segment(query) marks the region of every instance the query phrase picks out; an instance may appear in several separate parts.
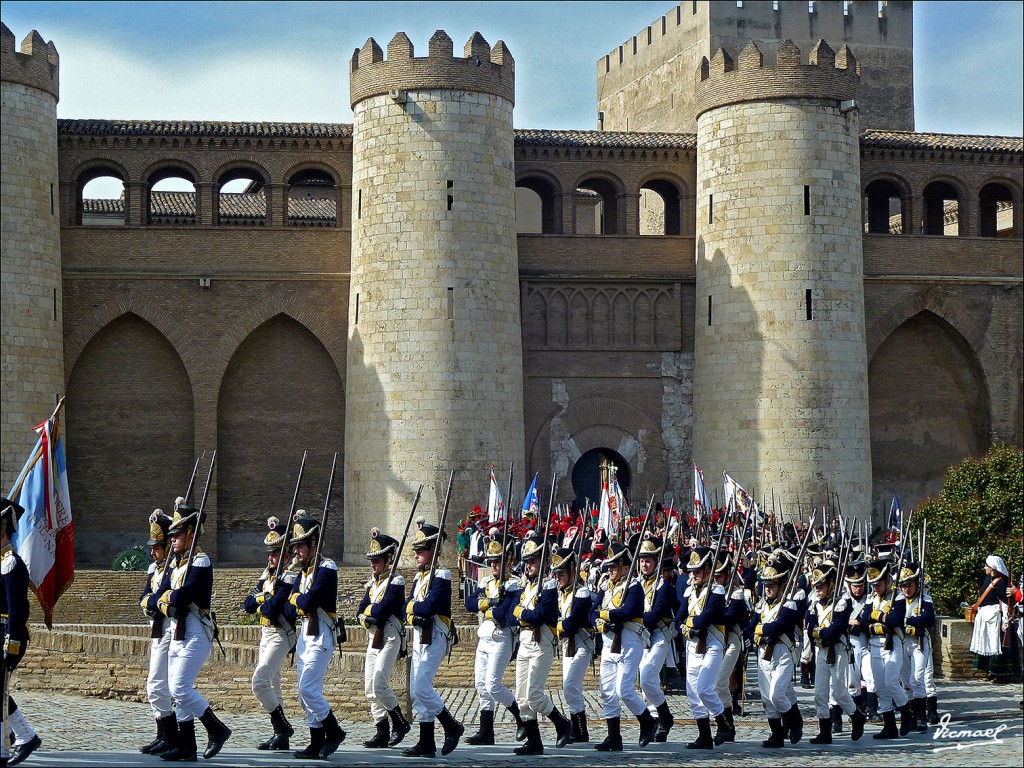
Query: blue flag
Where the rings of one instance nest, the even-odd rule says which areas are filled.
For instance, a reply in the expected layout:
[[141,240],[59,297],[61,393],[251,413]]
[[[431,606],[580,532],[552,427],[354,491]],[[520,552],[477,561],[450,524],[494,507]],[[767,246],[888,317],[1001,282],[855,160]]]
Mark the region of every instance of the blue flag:
[[540,506],[537,488],[537,475],[536,473],[531,485],[524,498],[522,506],[522,513],[531,512],[535,515],[539,515]]
[[898,530],[900,527],[902,513],[896,494],[894,493],[890,509],[888,524],[888,528],[892,530]]

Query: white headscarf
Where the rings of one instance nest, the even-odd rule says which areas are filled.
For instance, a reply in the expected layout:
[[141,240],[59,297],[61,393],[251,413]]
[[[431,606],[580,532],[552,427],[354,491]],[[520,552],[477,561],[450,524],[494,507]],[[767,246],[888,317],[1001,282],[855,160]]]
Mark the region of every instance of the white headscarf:
[[989,567],[999,572],[1008,578],[1009,576],[1008,570],[1002,558],[995,555],[989,555],[986,559],[985,564]]

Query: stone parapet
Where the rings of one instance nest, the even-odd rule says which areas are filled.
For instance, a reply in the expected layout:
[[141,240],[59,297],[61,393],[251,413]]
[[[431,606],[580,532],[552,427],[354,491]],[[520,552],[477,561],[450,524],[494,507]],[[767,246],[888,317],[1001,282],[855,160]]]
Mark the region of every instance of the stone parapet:
[[54,42],[45,42],[38,32],[34,30],[29,33],[21,43],[20,50],[16,50],[14,33],[4,24],[0,22],[0,81],[12,83],[17,83],[46,92],[57,100],[59,96],[59,58]]

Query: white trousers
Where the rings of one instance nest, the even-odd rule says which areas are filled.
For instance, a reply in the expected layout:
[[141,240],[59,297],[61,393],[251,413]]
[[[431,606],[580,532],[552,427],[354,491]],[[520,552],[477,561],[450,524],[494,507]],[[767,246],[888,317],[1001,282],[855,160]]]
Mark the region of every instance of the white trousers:
[[172,620],[170,630],[172,634],[168,656],[168,682],[171,695],[176,707],[177,720],[182,723],[201,716],[209,706],[207,701],[195,688],[195,682],[212,649],[212,642],[196,617],[190,614],[187,618],[185,638],[182,642],[172,638],[178,619]]
[[729,686],[730,679],[742,651],[743,643],[739,634],[735,632],[729,632],[726,639],[722,662],[716,681],[716,692],[723,706],[732,704],[732,697]]
[[300,702],[306,714],[307,724],[310,728],[319,728],[331,709],[330,705],[323,694],[324,679],[335,648],[335,633],[321,617],[319,624],[319,634],[312,636],[306,634],[308,619],[303,619],[297,627],[296,662],[296,673]]
[[589,641],[585,644],[577,634],[576,651],[575,655],[570,658],[567,654],[568,639],[562,642],[562,673],[563,695],[570,713],[574,714],[585,711],[586,707],[584,692],[584,680],[586,672],[594,658],[593,644]]
[[647,703],[649,709],[653,712],[665,701],[666,697],[661,685],[660,674],[670,650],[671,643],[667,639],[662,631],[656,630],[651,635],[651,647],[644,650],[639,667],[639,678],[641,691]]
[[774,646],[772,661],[766,661],[763,657],[764,649],[758,648],[757,653],[759,690],[767,719],[779,718],[792,707],[796,700],[790,697],[789,690],[791,686],[794,669],[793,652],[785,643],[777,642]]
[[926,655],[926,662],[924,676],[924,683],[927,697],[936,696],[937,694],[934,682],[934,660],[929,639],[929,649]]
[[870,692],[874,692],[874,685],[871,673],[869,645],[867,639],[860,636],[851,636],[851,657],[847,677],[849,692],[854,696],[859,695],[862,687]]
[[625,705],[634,716],[639,716],[647,707],[635,689],[635,682],[643,651],[643,644],[640,635],[625,628],[621,634],[621,653],[613,654],[610,650],[614,637],[611,633],[604,634],[600,670],[600,689],[604,720],[621,717],[621,703]]
[[513,637],[511,628],[505,627],[478,637],[474,671],[474,685],[479,697],[479,708],[483,711],[495,711],[499,703],[506,707],[512,706],[516,700],[515,694],[503,683],[503,676],[510,663],[513,647]]
[[848,715],[853,715],[855,706],[847,685],[847,674],[850,656],[846,644],[842,642],[835,644],[835,664],[827,664],[828,651],[824,648],[815,648],[815,677],[814,682],[816,715],[819,720],[830,717],[830,705],[834,704],[842,708],[843,712]]
[[697,639],[686,639],[686,690],[689,703],[695,719],[701,719],[720,716],[724,710],[724,705],[716,690],[717,681],[723,660],[724,650],[721,640],[709,633],[704,654],[697,654]]
[[415,711],[420,722],[433,722],[438,714],[444,709],[444,702],[436,691],[433,684],[434,678],[445,655],[447,643],[445,635],[438,630],[435,622],[431,645],[425,646],[420,643],[421,631],[419,627],[414,628],[411,670],[411,683],[410,687]]
[[295,643],[295,635],[278,626],[263,626],[261,632],[258,660],[252,679],[252,690],[264,711],[269,713],[284,704],[281,683],[281,666]]
[[520,636],[520,644],[516,660],[516,682],[515,699],[519,706],[522,720],[536,720],[551,713],[554,707],[553,701],[545,692],[546,681],[554,659],[554,645],[549,631],[543,628],[533,631],[522,630]]
[[908,697],[901,680],[904,654],[903,640],[895,634],[892,639],[892,651],[884,650],[884,637],[872,637],[870,641],[870,654],[872,673],[878,698],[878,713],[890,712],[894,707],[902,707],[907,703]]
[[173,714],[174,708],[168,678],[168,671],[169,651],[172,637],[170,625],[171,621],[165,620],[162,635],[151,640],[151,646],[146,688],[147,692],[147,698],[154,716],[158,719]]
[[398,705],[397,697],[390,683],[396,661],[401,648],[402,638],[400,633],[405,629],[399,629],[389,620],[382,629],[383,643],[381,649],[372,649],[373,637],[376,631],[368,631],[367,645],[364,666],[364,694],[368,700],[372,717],[375,722],[384,719],[389,711],[395,709]]
[[932,650],[929,636],[926,634],[919,637],[909,637],[904,639],[904,656],[902,676],[902,682],[904,686],[910,693],[910,698],[925,698],[928,694],[926,680]]

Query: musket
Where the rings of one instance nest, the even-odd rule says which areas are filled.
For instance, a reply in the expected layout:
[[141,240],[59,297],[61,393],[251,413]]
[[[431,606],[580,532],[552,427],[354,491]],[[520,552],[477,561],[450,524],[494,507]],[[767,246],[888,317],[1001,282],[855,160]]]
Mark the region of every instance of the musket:
[[[925,518],[922,527],[919,547],[920,563],[919,570],[918,599],[918,612],[923,604],[925,589],[925,557],[927,538],[927,518]],[[924,633],[918,636],[919,649],[924,652]],[[1004,631],[1004,640],[1008,639],[1005,633],[1009,628],[1009,623]],[[1005,641],[1002,645],[1009,645]]]
[[[333,486],[338,452],[335,452],[333,458],[320,526],[310,584],[315,584],[323,557],[322,554],[329,515],[329,508]],[[306,636],[314,636],[319,634],[319,608],[308,617],[306,632]],[[337,621],[342,621],[339,616]]]
[[[455,472],[452,468],[443,505],[440,515],[437,538],[433,548],[427,582],[429,587],[433,585],[433,580],[435,575],[438,557],[444,533],[444,525],[449,507]],[[420,646],[426,646],[432,645],[434,619],[432,615],[429,622],[421,628],[420,639]]]
[[[588,523],[589,514],[584,518],[581,514],[581,523],[578,538],[578,546],[576,552],[575,573],[573,581],[569,607],[569,617],[573,615],[575,603],[577,587],[580,582],[582,550]],[[577,651],[575,632],[567,639],[565,656],[568,658],[573,658]]]
[[[891,605],[898,587],[899,575],[903,565],[903,560],[906,549],[907,538],[906,533],[909,528],[909,524],[913,514],[913,509],[906,516],[900,515],[900,546],[899,553],[896,563],[896,572],[892,578],[892,582],[886,604]],[[893,646],[892,633],[886,631],[883,647],[887,651],[891,651]]]
[[196,459],[190,478],[185,495],[183,496],[184,502],[187,505],[193,489],[194,483],[201,461],[206,458],[205,457],[208,451],[204,450],[202,456]]
[[[835,582],[833,592],[829,613],[832,620],[834,620],[835,609],[841,591],[840,587],[842,574],[844,574],[852,542],[852,537],[847,538],[844,534],[840,542]],[[835,664],[835,645],[833,644],[828,647],[826,654],[826,662],[829,664]],[[842,522],[841,516],[839,517],[840,523]]]
[[[548,533],[550,530],[551,520],[553,509],[553,501],[556,489],[557,477],[553,475],[552,480],[549,498],[549,503],[543,528],[538,531],[538,536],[540,540],[541,552],[537,580],[537,593],[534,598],[533,604],[530,608],[535,608],[540,596],[540,592],[542,591],[545,578],[545,569],[548,557]],[[536,628],[534,631],[534,637],[537,638]]]
[[[654,500],[655,496],[652,493],[647,510],[640,527],[638,541],[635,551],[631,553],[631,562],[624,581],[624,591],[628,591],[632,579],[636,571],[638,563],[637,555],[643,542],[643,536],[646,529],[653,510]],[[621,634],[624,629],[620,628],[613,633],[613,638],[610,650],[611,653],[621,653]]]
[[[203,510],[208,496],[217,455],[217,450],[214,450],[212,455],[202,499],[199,507],[195,526],[187,557],[186,565],[181,584],[187,583],[193,563],[197,543],[201,532],[203,517]],[[177,621],[175,629],[175,640],[180,641],[185,640],[187,619],[187,614]]]
[[302,479],[308,451],[304,450],[290,508],[286,520],[285,531],[282,540],[278,560],[273,577],[275,584],[282,573],[291,538],[293,527],[293,517],[295,513],[299,491],[301,486]]
[[505,518],[507,521],[509,510],[513,508],[512,503],[513,481],[514,460],[510,464],[507,491],[505,498],[506,499]]
[[[816,512],[812,512],[810,524],[801,544],[797,558],[793,565],[785,588],[780,597],[780,610],[791,596],[793,589],[799,581],[798,574],[809,542],[813,532],[813,527],[815,522]],[[773,657],[775,642],[773,641],[765,646],[764,653],[762,657],[765,661],[771,661]]]
[[[382,598],[387,592],[391,583],[397,572],[401,555],[421,496],[423,485],[422,482],[418,487],[402,537],[397,547],[391,567],[381,592]],[[372,649],[381,650],[384,644],[384,635],[383,628],[379,623],[375,628],[371,644]]]
[[[713,575],[715,564],[718,554],[721,550],[722,543],[726,527],[726,523],[727,515],[721,521],[718,537],[714,548],[712,551],[712,565],[711,563],[712,575],[711,580],[713,580]],[[699,655],[703,655],[706,651],[706,629],[699,633],[695,646],[695,652]],[[710,596],[711,585],[709,580],[707,588]]]

